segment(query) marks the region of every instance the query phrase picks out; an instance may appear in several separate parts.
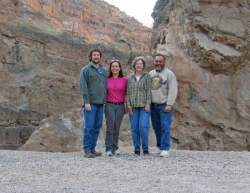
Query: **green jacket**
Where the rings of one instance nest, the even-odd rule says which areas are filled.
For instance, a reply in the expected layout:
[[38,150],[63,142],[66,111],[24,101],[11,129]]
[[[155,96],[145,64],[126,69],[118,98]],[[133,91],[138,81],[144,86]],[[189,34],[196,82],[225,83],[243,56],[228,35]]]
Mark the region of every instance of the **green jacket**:
[[139,81],[137,81],[135,76],[134,74],[129,77],[128,82],[128,87],[127,96],[128,100],[127,101],[127,105],[133,107],[144,107],[147,105],[148,107],[151,103],[151,78],[149,74],[148,73],[144,73],[141,77]]
[[93,64],[91,63],[82,68],[80,74],[80,92],[84,103],[97,104],[104,104],[106,100],[106,80],[107,74],[106,70],[102,67],[98,68]]

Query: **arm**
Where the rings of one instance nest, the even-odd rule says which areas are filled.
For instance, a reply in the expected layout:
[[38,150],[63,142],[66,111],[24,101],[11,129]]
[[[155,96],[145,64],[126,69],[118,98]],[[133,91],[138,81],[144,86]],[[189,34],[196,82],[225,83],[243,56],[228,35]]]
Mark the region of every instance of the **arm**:
[[146,98],[147,96],[146,100],[146,104],[145,109],[146,111],[150,111],[151,99],[151,85],[152,83],[150,75],[148,74],[146,78],[146,93],[147,91],[146,96],[147,94]]
[[169,112],[170,111],[172,110],[172,106],[173,106],[177,97],[178,87],[177,81],[175,76],[172,72],[169,76],[168,87],[169,90],[168,91],[167,105],[165,109],[165,111]]
[[171,105],[170,106],[174,105],[175,101],[177,97],[178,88],[177,83],[177,81],[175,76],[172,72],[171,74],[168,82],[168,87],[169,89],[168,94],[167,105]]
[[89,93],[87,83],[86,71],[83,68],[80,73],[80,92],[83,99],[83,101],[85,104],[89,104],[90,102],[89,97]]
[[126,99],[128,101],[126,101],[128,112],[130,115],[132,113],[132,109],[131,102],[130,103],[131,99],[130,101],[131,93],[131,88],[130,84],[131,86],[130,81],[128,78],[127,88]]

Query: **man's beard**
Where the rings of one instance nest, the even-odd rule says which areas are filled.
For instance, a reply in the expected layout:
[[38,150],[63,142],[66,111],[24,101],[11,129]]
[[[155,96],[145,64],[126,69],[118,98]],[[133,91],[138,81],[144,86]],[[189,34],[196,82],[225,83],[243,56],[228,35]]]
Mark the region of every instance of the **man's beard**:
[[155,68],[156,72],[160,72],[164,69],[160,67],[161,68]]
[[92,60],[92,63],[96,64],[100,64],[100,60]]

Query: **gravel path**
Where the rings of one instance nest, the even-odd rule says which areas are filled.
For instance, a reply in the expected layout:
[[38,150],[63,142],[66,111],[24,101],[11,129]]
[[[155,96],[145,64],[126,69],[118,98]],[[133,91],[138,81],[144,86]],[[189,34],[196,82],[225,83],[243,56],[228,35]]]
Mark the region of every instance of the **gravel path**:
[[193,193],[250,193],[250,152],[208,152],[186,151],[172,151],[168,158],[161,158],[154,154],[138,157],[128,154],[124,154],[114,157],[103,156],[98,158],[90,159],[83,158],[83,152],[71,153],[48,153],[16,151],[3,151],[0,151],[0,193],[55,193],[110,192],[115,193],[119,192],[134,193],[144,192],[161,193]]

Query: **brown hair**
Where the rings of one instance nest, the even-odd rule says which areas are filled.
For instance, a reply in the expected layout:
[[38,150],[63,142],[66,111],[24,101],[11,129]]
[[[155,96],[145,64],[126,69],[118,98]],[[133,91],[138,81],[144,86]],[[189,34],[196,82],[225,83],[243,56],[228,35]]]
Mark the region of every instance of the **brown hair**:
[[89,59],[90,63],[92,60],[92,56],[93,52],[97,52],[101,55],[99,56],[102,57],[102,52],[98,49],[94,49],[90,51],[89,55]]
[[132,66],[135,70],[135,66],[137,62],[141,60],[143,64],[143,68],[145,69],[146,65],[146,63],[143,57],[137,57],[133,60],[132,65]]
[[120,69],[118,77],[123,77],[124,76],[123,73],[121,64],[119,60],[115,59],[111,60],[111,61],[109,65],[109,77],[108,75],[109,78],[113,76],[111,69],[112,64],[116,62],[119,64]]

